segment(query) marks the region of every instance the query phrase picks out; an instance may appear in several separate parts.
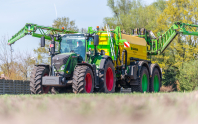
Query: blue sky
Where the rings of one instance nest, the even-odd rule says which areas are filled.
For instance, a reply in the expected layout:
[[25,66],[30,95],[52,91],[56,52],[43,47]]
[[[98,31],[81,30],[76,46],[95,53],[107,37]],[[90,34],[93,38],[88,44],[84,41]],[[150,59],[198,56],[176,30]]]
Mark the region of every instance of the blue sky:
[[[79,28],[88,28],[88,26],[96,27],[98,24],[99,26],[103,24],[103,18],[106,17],[111,17],[112,13],[110,9],[107,5],[107,0],[0,0],[1,4],[0,5],[0,17],[1,15],[0,24],[0,36],[8,35],[10,37],[16,33],[27,23],[32,23],[45,26],[51,26],[53,22],[54,19],[56,19],[56,13],[55,9],[54,4],[56,5],[57,15],[57,17],[68,17],[72,20],[75,20],[76,24]],[[15,51],[26,51],[33,52],[33,49],[39,47],[40,38],[35,38],[31,36],[25,36],[25,37],[19,40],[13,45],[12,46]],[[146,4],[150,4],[156,0],[143,0]]]

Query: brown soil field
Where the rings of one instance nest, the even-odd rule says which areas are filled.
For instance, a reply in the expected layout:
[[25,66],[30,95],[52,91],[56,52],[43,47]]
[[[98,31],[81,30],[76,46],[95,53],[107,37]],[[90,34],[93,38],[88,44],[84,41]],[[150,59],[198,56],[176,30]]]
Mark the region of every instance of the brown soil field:
[[177,92],[169,93],[148,93],[144,94],[134,93],[106,94],[73,94],[43,95],[0,95],[0,124],[127,124],[132,123],[139,124],[143,123],[156,124],[174,124],[178,123],[183,124],[190,124],[198,122],[198,92],[194,92],[182,93]]

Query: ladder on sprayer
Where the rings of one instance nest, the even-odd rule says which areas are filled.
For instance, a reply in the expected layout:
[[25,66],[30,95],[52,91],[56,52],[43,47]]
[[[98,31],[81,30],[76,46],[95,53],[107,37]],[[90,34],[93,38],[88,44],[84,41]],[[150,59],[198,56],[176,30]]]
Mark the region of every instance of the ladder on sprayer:
[[110,29],[108,24],[106,24],[106,27],[107,33],[111,40],[110,42],[111,56],[115,57],[112,59],[116,60],[115,49],[114,51],[114,46],[111,34]]

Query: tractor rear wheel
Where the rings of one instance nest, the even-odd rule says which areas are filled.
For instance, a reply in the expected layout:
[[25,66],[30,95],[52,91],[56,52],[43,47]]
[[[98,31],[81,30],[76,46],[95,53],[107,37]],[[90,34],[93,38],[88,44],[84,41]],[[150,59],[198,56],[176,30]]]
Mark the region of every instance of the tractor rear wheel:
[[94,78],[93,74],[92,69],[87,66],[83,65],[81,66],[76,66],[74,70],[73,77],[73,81],[72,86],[74,94],[75,93],[93,93],[94,89]]
[[49,86],[43,86],[42,83],[42,77],[50,75],[49,74],[49,68],[48,68],[45,66],[35,66],[31,74],[30,84],[30,88],[31,94],[45,94],[51,91],[51,87]]
[[160,90],[161,83],[159,70],[156,68],[153,70],[150,86],[150,92],[159,92]]
[[112,93],[116,92],[115,91],[115,87],[116,83],[115,85],[116,80],[115,75],[115,69],[113,64],[111,60],[109,59],[108,58],[105,62],[104,66],[104,70],[100,70],[99,73],[99,92]]
[[148,69],[147,68],[143,66],[140,73],[140,78],[138,82],[140,83],[137,85],[135,85],[131,87],[131,91],[134,92],[135,91],[136,92],[140,92],[144,93],[145,92],[149,92],[149,76]]

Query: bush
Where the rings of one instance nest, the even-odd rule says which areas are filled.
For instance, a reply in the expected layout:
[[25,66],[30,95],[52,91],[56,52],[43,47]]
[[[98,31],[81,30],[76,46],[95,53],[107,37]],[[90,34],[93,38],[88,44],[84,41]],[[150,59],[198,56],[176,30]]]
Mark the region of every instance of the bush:
[[178,79],[181,91],[190,91],[194,90],[198,83],[198,61],[196,60],[192,61],[191,61],[187,63],[183,63],[183,67],[182,65],[179,69],[180,74],[178,75]]
[[165,87],[170,87],[171,86],[176,92],[178,89],[176,83],[177,80],[176,77],[177,76],[179,71],[178,70],[177,68],[171,66],[165,69],[164,70],[163,76],[162,79],[162,85],[167,86]]

